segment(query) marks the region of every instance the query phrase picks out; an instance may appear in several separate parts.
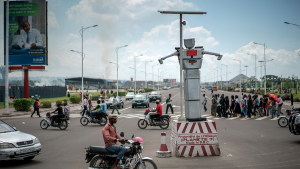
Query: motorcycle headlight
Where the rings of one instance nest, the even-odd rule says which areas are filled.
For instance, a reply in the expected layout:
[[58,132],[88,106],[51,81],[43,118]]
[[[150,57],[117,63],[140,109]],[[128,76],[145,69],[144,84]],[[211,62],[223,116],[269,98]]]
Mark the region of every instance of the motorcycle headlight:
[[36,144],[40,143],[38,139],[39,138],[35,138],[34,140],[34,144]]
[[0,143],[0,149],[12,148],[16,147],[11,143]]

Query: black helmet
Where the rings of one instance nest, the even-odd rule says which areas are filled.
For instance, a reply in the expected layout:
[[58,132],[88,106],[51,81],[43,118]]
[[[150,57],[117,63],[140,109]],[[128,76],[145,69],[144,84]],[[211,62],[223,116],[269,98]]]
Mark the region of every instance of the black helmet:
[[60,103],[56,103],[57,106],[60,106]]

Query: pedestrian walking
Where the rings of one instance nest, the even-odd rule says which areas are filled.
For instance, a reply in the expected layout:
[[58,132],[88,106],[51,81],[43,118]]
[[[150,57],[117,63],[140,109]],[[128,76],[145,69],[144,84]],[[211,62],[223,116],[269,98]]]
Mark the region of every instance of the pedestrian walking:
[[221,118],[222,109],[221,106],[222,108],[221,102],[220,104],[221,98],[219,94],[217,96],[217,101],[218,105],[217,103],[217,109],[218,117]]
[[263,98],[261,97],[259,102],[259,106],[258,111],[261,117],[264,116],[263,111]]
[[213,95],[213,89],[211,89],[211,95]]
[[207,96],[206,98],[205,94],[203,94],[203,102],[202,103],[204,107],[204,111],[206,112],[207,110],[206,106],[207,100]]
[[267,100],[266,106],[267,116],[269,116],[269,114],[271,107],[271,100],[269,97]]
[[90,95],[89,98],[88,102],[89,106],[88,105],[89,112],[91,112],[92,106],[92,95]]
[[106,93],[107,97],[109,93],[109,90],[107,90]]
[[89,97],[89,93],[87,89],[86,96]]
[[70,93],[69,91],[67,95],[68,97],[69,99],[70,97]]
[[253,108],[253,101],[250,94],[248,96],[248,104],[247,113],[249,118],[251,118],[251,114],[254,112],[252,112]]
[[39,99],[40,97],[38,93],[36,91],[35,98],[35,99]]
[[234,116],[237,116],[237,114],[241,114],[241,108],[239,103],[239,99],[237,95],[235,95],[235,106],[233,112],[234,112]]
[[276,111],[276,102],[273,98],[272,100],[271,109],[271,115],[272,115],[271,119],[273,119],[275,115]]
[[229,103],[230,105],[228,96],[225,96],[225,112],[224,112],[226,119],[228,116],[228,115],[230,115],[231,118],[231,113],[229,114],[229,111],[230,113],[229,107],[230,107]]
[[220,98],[221,110],[222,117],[225,117],[226,111],[226,107],[224,95],[223,93]]
[[231,97],[230,113],[233,114],[233,112],[235,105],[235,100],[233,94]]
[[85,113],[86,112],[89,105],[86,95],[82,103],[82,106],[80,106],[84,109],[79,113],[82,114],[83,117]]
[[278,95],[278,100],[279,102],[277,108],[277,118],[280,116],[283,103],[283,101],[280,95]]
[[267,111],[266,107],[268,99],[267,99],[265,95],[263,97],[263,110],[265,117],[267,114],[267,112],[266,109]]
[[34,110],[32,114],[31,115],[31,119],[33,115],[35,112],[36,112],[39,117],[41,117],[39,113],[39,111],[40,103],[38,98],[36,98],[34,103],[33,106]]
[[111,94],[113,94],[113,90],[111,90]]
[[291,96],[291,106],[293,106],[293,98],[294,100],[292,92],[290,98]]
[[166,114],[168,114],[168,112],[169,106],[173,115],[174,113],[171,103],[172,99],[171,101],[171,94],[169,94],[169,96],[166,100],[167,107],[166,108]]
[[259,105],[259,101],[258,96],[259,95],[255,94],[253,99],[254,99],[253,105],[254,103],[254,108],[253,115],[256,116],[256,111],[258,111]]
[[248,105],[247,102],[248,100],[246,94],[243,96],[243,106],[244,104],[242,111],[245,119],[247,119],[247,109]]
[[113,109],[111,114],[115,113],[114,112],[115,109],[118,113],[119,116],[120,114],[117,107],[118,103],[117,98],[116,100],[116,95],[114,95],[113,102],[112,101]]
[[212,116],[216,116],[217,110],[217,95],[213,95],[212,98],[211,113]]
[[82,98],[82,92],[79,92],[79,97]]

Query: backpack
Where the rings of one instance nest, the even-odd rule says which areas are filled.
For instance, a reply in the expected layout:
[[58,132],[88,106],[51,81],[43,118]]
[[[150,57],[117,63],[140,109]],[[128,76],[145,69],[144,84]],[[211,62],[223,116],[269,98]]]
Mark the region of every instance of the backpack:
[[38,103],[38,108],[40,106],[40,102],[38,100],[37,105]]
[[169,102],[170,98],[168,97],[166,100],[166,104]]

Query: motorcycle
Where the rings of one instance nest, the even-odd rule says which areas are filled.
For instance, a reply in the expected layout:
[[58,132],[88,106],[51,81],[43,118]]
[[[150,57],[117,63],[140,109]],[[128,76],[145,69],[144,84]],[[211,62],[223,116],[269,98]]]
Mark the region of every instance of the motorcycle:
[[288,123],[290,132],[294,134],[295,135],[300,135],[300,108],[296,109],[293,106],[294,113],[293,111],[289,118]]
[[49,112],[46,113],[46,118],[42,119],[40,123],[40,127],[43,129],[47,129],[49,126],[56,127],[60,128],[60,130],[65,130],[68,126],[67,119],[65,117],[61,118],[55,118],[54,123],[56,125],[52,126],[51,123],[51,113]]
[[[157,167],[154,161],[149,157],[142,157],[142,146],[140,142],[138,141],[133,141],[134,135],[133,135],[131,140],[126,140],[125,138],[125,142],[131,144],[131,146],[120,145],[127,149],[125,154],[122,158],[117,166],[122,169],[131,169],[129,168],[138,169],[151,169],[149,168],[157,169]],[[118,154],[109,151],[103,146],[91,146],[87,148],[86,149],[85,157],[86,163],[89,163],[89,169],[97,168],[101,169],[102,168],[107,168],[107,169],[111,168],[114,163],[116,160]],[[124,133],[122,131],[119,136],[124,137]]]
[[146,109],[145,114],[144,112],[145,117],[140,119],[138,122],[138,127],[141,129],[143,129],[147,128],[148,125],[153,126],[158,126],[162,129],[167,129],[169,126],[169,122],[171,118],[171,116],[170,116],[166,114],[167,115],[162,115],[157,118],[153,118],[153,124],[151,124],[150,113],[151,112],[156,112],[155,111],[154,107],[150,112],[150,109]]
[[100,126],[102,126],[106,125],[107,121],[108,121],[107,118],[107,114],[101,113],[96,113],[96,117],[94,117],[92,121],[90,118],[90,111],[86,111],[86,113],[82,118],[81,116],[80,123],[84,126],[85,126],[89,123],[93,123],[100,124]]

